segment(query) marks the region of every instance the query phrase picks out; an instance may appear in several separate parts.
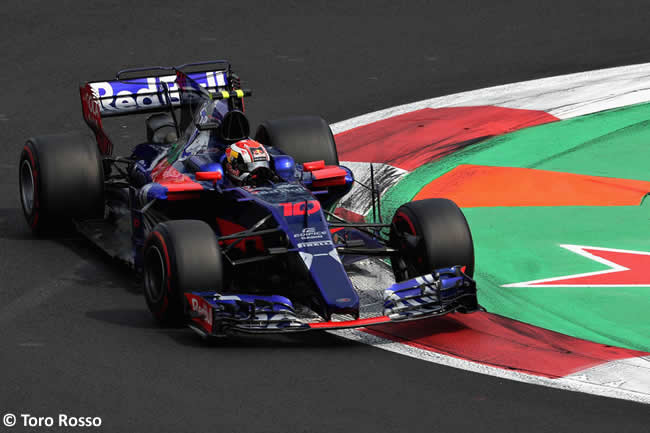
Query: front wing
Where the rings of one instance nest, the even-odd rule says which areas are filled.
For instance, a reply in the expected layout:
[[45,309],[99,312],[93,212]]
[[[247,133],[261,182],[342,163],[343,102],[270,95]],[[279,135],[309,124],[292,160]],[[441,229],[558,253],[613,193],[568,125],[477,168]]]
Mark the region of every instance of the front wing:
[[288,298],[277,295],[266,296],[241,294],[235,295],[224,295],[214,292],[194,292],[185,294],[190,318],[189,326],[203,337],[224,336],[237,333],[282,333],[319,330],[366,327],[381,324],[414,320],[443,315],[455,311],[470,312],[478,310],[475,281],[463,273],[459,267],[438,269],[432,273],[394,284],[383,291],[383,314],[359,319],[340,321],[324,321],[313,316],[306,316],[299,311]]

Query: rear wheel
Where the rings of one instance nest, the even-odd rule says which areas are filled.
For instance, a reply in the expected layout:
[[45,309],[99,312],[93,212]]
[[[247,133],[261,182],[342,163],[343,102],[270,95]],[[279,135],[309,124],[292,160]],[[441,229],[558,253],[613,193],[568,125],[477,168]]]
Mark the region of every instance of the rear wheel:
[[331,129],[325,120],[316,116],[304,116],[263,122],[258,128],[255,135],[255,140],[265,145],[272,146],[293,157],[296,163],[324,160],[326,165],[338,165],[339,161],[335,142]]
[[19,192],[24,215],[32,230],[38,234],[56,232],[68,226],[69,221],[74,218],[95,218],[104,216],[104,177],[102,163],[95,140],[82,134],[71,133],[30,138],[23,147],[19,164]]
[[393,217],[390,234],[390,244],[399,251],[399,254],[391,259],[393,271],[397,281],[403,281],[421,275],[431,273],[433,270],[458,265],[465,267],[465,273],[471,277],[474,272],[474,250],[472,236],[466,220],[462,212],[453,201],[440,198],[409,202],[398,208]]
[[184,293],[196,291],[221,291],[223,286],[221,253],[215,233],[206,222],[195,220],[177,220],[157,224],[147,239],[144,249],[144,293],[149,309],[161,324],[169,326],[181,325],[186,321]]

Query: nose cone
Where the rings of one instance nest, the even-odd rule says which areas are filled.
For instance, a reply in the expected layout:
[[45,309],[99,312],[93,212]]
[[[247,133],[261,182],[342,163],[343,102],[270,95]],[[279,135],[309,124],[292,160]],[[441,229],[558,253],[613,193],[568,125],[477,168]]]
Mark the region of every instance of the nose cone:
[[325,244],[309,247],[310,252],[301,251],[300,255],[310,273],[312,279],[319,291],[323,309],[323,317],[329,317],[333,314],[350,314],[357,317],[359,313],[359,298],[337,254],[330,242],[313,242],[310,244]]

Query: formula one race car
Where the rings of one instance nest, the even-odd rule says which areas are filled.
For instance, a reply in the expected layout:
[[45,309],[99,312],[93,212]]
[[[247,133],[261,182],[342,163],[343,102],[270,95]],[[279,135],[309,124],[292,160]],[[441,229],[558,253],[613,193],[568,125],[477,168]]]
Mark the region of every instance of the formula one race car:
[[[252,139],[244,108],[244,97],[250,95],[225,61],[119,71],[115,80],[85,83],[80,89],[84,119],[95,135],[94,139],[75,133],[29,138],[22,151],[19,169],[20,195],[25,217],[36,235],[60,230],[72,221],[77,230],[109,254],[124,261],[143,274],[144,294],[152,314],[164,325],[187,324],[202,336],[220,336],[238,332],[282,332],[355,327],[441,315],[452,311],[471,312],[479,309],[473,276],[474,252],[469,227],[460,209],[448,199],[431,199],[406,203],[397,210],[390,225],[380,221],[351,223],[331,211],[355,182],[352,171],[339,164],[335,142],[328,124],[319,117],[299,117],[261,123]],[[129,157],[113,156],[113,145],[101,123],[106,117],[152,112],[146,120],[147,141],[134,147]],[[397,282],[383,289],[371,300],[352,283],[347,271],[370,261],[391,268]],[[377,206],[379,202],[375,187],[368,187]]]

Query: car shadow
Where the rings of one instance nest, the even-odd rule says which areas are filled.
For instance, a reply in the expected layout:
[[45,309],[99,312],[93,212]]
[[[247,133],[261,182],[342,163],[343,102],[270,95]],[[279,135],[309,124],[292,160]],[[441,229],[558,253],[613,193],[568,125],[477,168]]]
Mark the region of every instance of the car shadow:
[[146,309],[131,308],[133,309],[115,309],[93,310],[85,313],[86,317],[110,324],[133,328],[146,329],[159,329],[157,324]]
[[[59,234],[38,237],[33,234],[25,221],[22,210],[19,203],[16,208],[0,208],[0,240],[37,241],[48,241],[60,244],[88,262],[88,266],[83,266],[77,270],[71,279],[79,283],[107,286],[116,286],[125,287],[129,292],[140,295],[141,293],[139,275],[128,266],[112,257],[73,229],[72,224]],[[100,268],[110,274],[110,278],[106,278],[103,272],[98,273],[96,268]]]
[[166,327],[160,326],[145,308],[134,308],[130,309],[106,309],[89,311],[85,313],[86,317],[109,324],[138,329],[158,330],[158,334],[164,335],[181,345],[190,347],[203,348],[305,348],[343,347],[356,344],[353,342],[322,331],[314,331],[289,334],[249,335],[240,334],[224,337],[203,338],[187,327]]
[[[77,239],[70,237],[66,238],[54,239],[81,257],[88,262],[88,266],[83,266],[76,270],[73,278],[76,282],[89,285],[123,289],[132,294],[142,296],[141,278],[139,274],[126,264],[112,257],[88,240],[80,235]],[[101,268],[101,272],[97,271]]]
[[189,329],[178,329],[173,332],[168,332],[168,336],[183,346],[203,348],[235,349],[239,348],[254,349],[261,349],[276,348],[284,350],[312,348],[312,349],[335,348],[340,348],[358,345],[359,344],[354,342],[323,331],[311,331],[292,334],[248,335],[242,334],[237,334],[225,337],[213,338],[203,338]]
[[0,239],[9,240],[31,240],[35,239],[30,230],[24,218],[22,209],[20,208],[20,204],[17,204],[18,207],[10,208],[0,208]]

